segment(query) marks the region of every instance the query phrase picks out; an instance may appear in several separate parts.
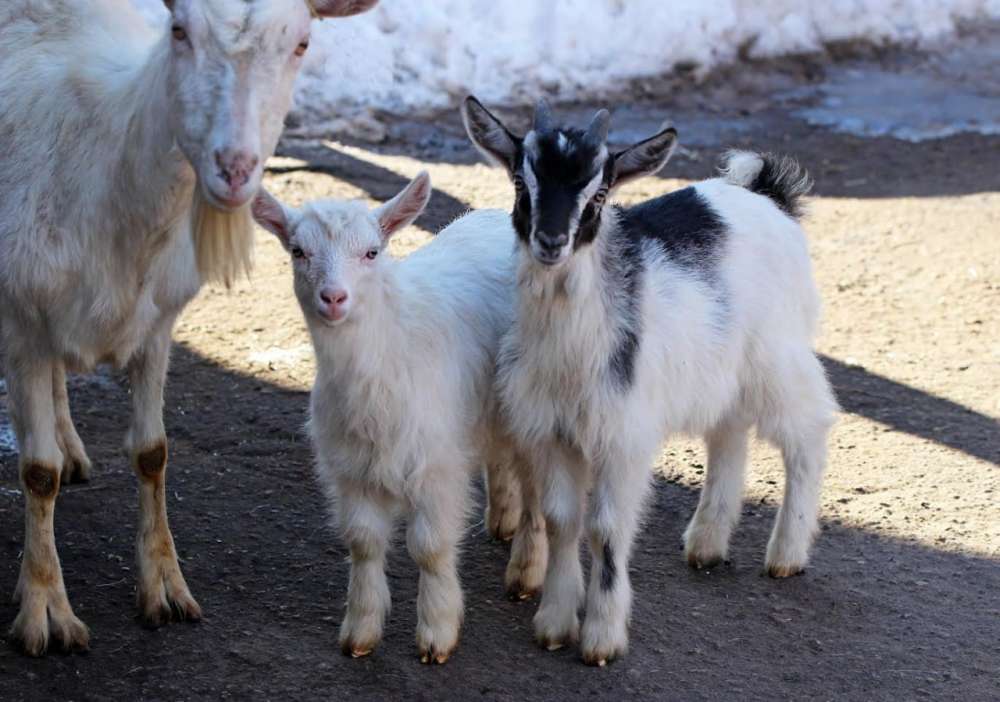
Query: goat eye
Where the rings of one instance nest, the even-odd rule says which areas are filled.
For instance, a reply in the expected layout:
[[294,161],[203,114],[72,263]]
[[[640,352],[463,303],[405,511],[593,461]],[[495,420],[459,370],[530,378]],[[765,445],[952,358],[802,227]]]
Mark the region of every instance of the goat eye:
[[297,246],[293,246],[291,250],[292,256],[297,259],[301,259],[305,258],[305,253],[302,248]]
[[179,25],[174,25],[171,30],[172,35],[175,40],[181,42],[186,41],[188,37],[187,33],[185,29]]
[[513,184],[516,192],[521,192],[524,188],[524,182],[522,177],[516,174],[513,178]]
[[593,197],[593,201],[596,205],[600,206],[604,204],[607,195],[607,191],[603,189],[597,191]]
[[300,57],[305,54],[309,46],[309,40],[304,40],[299,43],[294,52],[295,55]]
[[366,251],[365,258],[368,260],[374,260],[378,256],[379,252],[378,248],[373,248]]

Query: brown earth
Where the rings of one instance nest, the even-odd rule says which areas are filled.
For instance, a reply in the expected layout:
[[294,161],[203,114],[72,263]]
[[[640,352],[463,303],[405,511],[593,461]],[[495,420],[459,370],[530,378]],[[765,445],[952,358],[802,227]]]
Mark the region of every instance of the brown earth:
[[[639,115],[673,117],[682,135],[717,120],[748,121],[748,130],[714,133],[676,159],[661,178],[648,178],[620,194],[623,201],[634,201],[709,175],[714,158],[728,145],[744,145],[796,154],[818,181],[806,225],[826,310],[819,346],[844,411],[832,434],[819,535],[811,567],[804,576],[776,582],[762,575],[763,551],[781,491],[781,466],[772,448],[755,446],[743,514],[727,566],[694,573],[680,557],[680,536],[694,509],[703,471],[702,449],[695,442],[671,441],[662,456],[646,525],[631,565],[635,603],[629,656],[603,670],[584,667],[574,650],[546,653],[532,643],[533,602],[508,603],[501,587],[507,546],[487,541],[480,523],[470,525],[461,570],[468,605],[463,640],[452,660],[442,668],[419,665],[413,640],[416,570],[400,547],[389,561],[395,606],[381,648],[368,660],[345,659],[335,645],[348,574],[344,551],[328,526],[324,503],[311,476],[309,447],[302,430],[313,365],[284,252],[261,232],[253,280],[228,291],[207,288],[186,312],[177,330],[165,411],[171,447],[168,493],[172,526],[188,581],[206,613],[203,623],[145,630],[135,618],[133,549],[137,499],[134,478],[120,450],[127,414],[127,388],[118,374],[73,379],[71,395],[77,424],[96,467],[91,484],[64,488],[58,502],[57,531],[66,584],[77,613],[92,629],[91,653],[32,660],[0,645],[0,699],[207,699],[374,698],[439,699],[670,699],[763,698],[988,700],[1000,698],[1000,506],[1000,137],[966,135],[918,144],[846,136],[798,122],[748,79],[634,103]],[[453,114],[432,122],[393,122],[385,145],[287,142],[266,179],[267,187],[292,203],[319,196],[386,199],[421,168],[429,168],[436,187],[430,211],[395,243],[401,255],[469,207],[509,207],[512,190],[500,172],[477,164]],[[20,555],[23,511],[13,454],[0,454],[0,593],[13,593]],[[17,611],[4,601],[0,621],[5,628]],[[793,85],[809,77],[783,74],[773,78]]]

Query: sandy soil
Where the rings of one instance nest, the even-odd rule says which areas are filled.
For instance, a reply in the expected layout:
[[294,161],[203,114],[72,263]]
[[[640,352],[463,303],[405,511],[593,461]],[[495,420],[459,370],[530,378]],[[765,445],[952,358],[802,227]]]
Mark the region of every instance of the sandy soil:
[[[302,429],[313,366],[285,255],[271,238],[260,232],[256,273],[232,291],[206,289],[178,324],[165,416],[172,444],[169,486],[171,521],[188,580],[207,613],[202,623],[146,631],[135,621],[133,559],[135,482],[119,448],[126,423],[127,390],[118,374],[73,379],[73,412],[97,469],[92,483],[62,490],[56,526],[66,583],[77,613],[93,630],[90,654],[30,660],[0,645],[0,699],[406,698],[411,699],[667,699],[766,698],[987,700],[1000,698],[1000,173],[1000,137],[966,135],[920,144],[845,136],[791,119],[786,105],[748,79],[632,103],[631,113],[652,124],[670,115],[680,129],[702,136],[657,178],[648,178],[620,194],[629,202],[708,176],[722,148],[736,144],[794,153],[818,181],[806,224],[826,311],[819,347],[844,410],[832,436],[819,535],[811,568],[801,577],[777,582],[761,575],[764,548],[783,484],[778,456],[767,446],[756,446],[731,562],[711,572],[691,572],[680,555],[680,535],[696,504],[704,456],[698,443],[672,441],[663,451],[647,521],[630,567],[636,598],[630,654],[606,669],[586,669],[573,650],[545,653],[531,642],[532,602],[507,603],[501,586],[507,546],[487,541],[480,523],[470,525],[461,569],[468,613],[460,649],[443,669],[420,666],[413,642],[416,571],[400,547],[389,561],[395,605],[382,646],[369,660],[344,659],[334,645],[346,587],[345,554],[329,528]],[[436,187],[430,211],[395,243],[401,256],[468,207],[509,207],[512,191],[500,172],[477,164],[453,114],[431,124],[394,122],[386,144],[287,143],[268,174],[266,186],[291,203],[322,196],[386,199],[422,167],[429,168]],[[0,593],[14,591],[22,534],[22,506],[13,454],[0,453]],[[17,609],[0,603],[0,624],[12,622]],[[809,77],[784,74],[775,79],[792,85]]]

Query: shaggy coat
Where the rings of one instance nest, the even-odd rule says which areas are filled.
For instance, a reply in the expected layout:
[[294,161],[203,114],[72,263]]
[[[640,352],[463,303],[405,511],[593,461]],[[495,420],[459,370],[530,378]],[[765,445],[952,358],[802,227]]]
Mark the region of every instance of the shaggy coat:
[[[812,346],[820,309],[805,239],[796,217],[809,181],[793,161],[746,153],[729,154],[722,176],[631,207],[605,206],[606,194],[624,182],[661,169],[673,149],[676,133],[670,128],[615,155],[607,149],[608,113],[601,111],[586,131],[556,126],[542,104],[530,133],[518,138],[472,97],[463,108],[469,135],[487,156],[507,168],[515,184],[514,224],[519,236],[515,323],[501,343],[497,388],[504,415],[521,450],[530,455],[546,518],[551,556],[535,624],[538,641],[552,649],[580,636],[585,662],[601,665],[626,651],[631,598],[627,564],[650,483],[650,468],[664,438],[680,432],[705,437],[709,455],[705,489],[684,540],[689,564],[705,568],[725,559],[730,534],[739,516],[749,428],[782,449],[786,469],[785,497],[766,553],[768,573],[780,578],[803,570],[816,526],[818,497],[826,455],[826,435],[837,406]],[[589,586],[584,588],[577,543],[586,529],[593,560]],[[576,612],[586,596],[586,615],[581,632]]]
[[[423,173],[393,200],[372,212],[357,202],[317,201],[297,210],[282,205],[263,192],[253,207],[259,222],[277,235],[292,255],[296,292],[311,334],[317,361],[317,375],[311,397],[310,433],[316,450],[318,475],[331,500],[336,525],[351,554],[351,575],[340,639],[343,652],[356,658],[370,653],[380,640],[391,600],[383,567],[396,517],[406,518],[406,546],[420,570],[417,643],[422,662],[445,663],[457,643],[464,605],[457,575],[457,547],[467,521],[469,476],[486,462],[498,473],[511,469],[514,456],[493,404],[494,371],[500,339],[512,322],[514,280],[513,231],[504,212],[478,210],[459,219],[402,262],[383,252],[391,235],[420,215],[430,194],[430,181]],[[517,593],[540,587],[545,561],[543,527],[536,502],[529,490],[515,540],[507,584]]]
[[[264,162],[276,145],[309,34],[310,5],[302,0],[170,0],[163,26],[151,29],[128,3],[109,0],[6,0],[0,8],[0,335],[26,502],[25,550],[15,596],[21,601],[11,638],[33,656],[44,653],[52,636],[66,649],[87,649],[90,634],[72,611],[63,584],[53,532],[55,498],[62,481],[87,480],[91,465],[70,416],[64,376],[67,369],[86,371],[102,361],[128,368],[134,413],[125,443],[139,481],[138,599],[143,618],[154,626],[173,618],[198,619],[201,613],[181,573],[167,520],[165,498],[166,439],[161,413],[172,327],[178,315],[206,280],[230,281],[249,265],[253,229],[247,204],[257,189]],[[353,13],[374,5],[374,1],[312,0],[312,9],[329,16]]]

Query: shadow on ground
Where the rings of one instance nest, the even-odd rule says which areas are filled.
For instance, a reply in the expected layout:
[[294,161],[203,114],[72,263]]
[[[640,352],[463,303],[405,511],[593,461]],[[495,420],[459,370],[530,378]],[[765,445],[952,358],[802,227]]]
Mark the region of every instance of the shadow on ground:
[[[136,504],[134,480],[118,448],[126,422],[127,396],[120,388],[89,389],[72,398],[79,427],[98,469],[93,484],[65,489],[58,500],[57,531],[66,584],[77,612],[92,628],[92,652],[32,661],[0,645],[0,699],[350,698],[449,699],[714,699],[725,697],[895,699],[928,698],[996,699],[1000,692],[995,663],[1000,659],[1000,568],[995,560],[941,551],[825,521],[811,568],[804,576],[778,582],[762,576],[760,564],[776,506],[766,502],[745,505],[728,566],[706,573],[691,572],[680,557],[680,537],[698,497],[689,487],[659,480],[631,568],[635,594],[631,652],[607,669],[584,668],[574,650],[546,653],[532,644],[531,619],[536,604],[504,601],[501,583],[507,547],[487,541],[479,524],[470,529],[461,568],[468,611],[461,646],[445,668],[420,666],[413,641],[416,570],[399,547],[389,561],[394,604],[382,645],[370,659],[351,660],[338,653],[336,639],[346,584],[345,553],[326,525],[325,506],[311,476],[310,451],[301,431],[307,395],[225,370],[179,346],[171,368],[166,412],[172,459],[168,484],[171,520],[188,580],[207,613],[203,623],[145,631],[135,619],[132,557]],[[876,416],[881,403],[914,402],[924,409],[905,430],[924,436],[928,425],[947,424],[965,410],[883,379],[827,361],[846,409]],[[23,517],[14,459],[8,454],[0,467],[0,593],[12,593],[17,577]],[[7,602],[0,606],[0,622],[11,623],[17,610]]]

